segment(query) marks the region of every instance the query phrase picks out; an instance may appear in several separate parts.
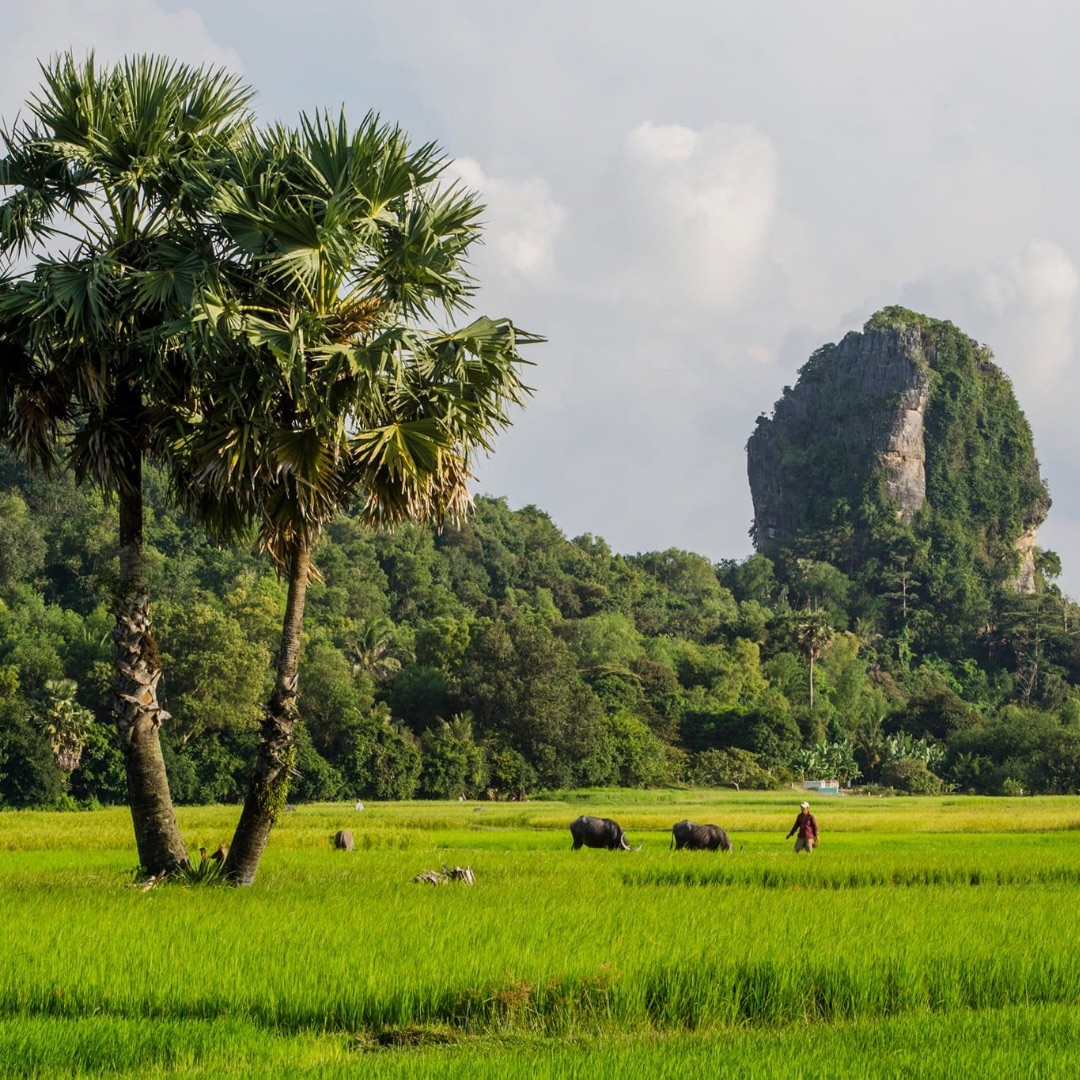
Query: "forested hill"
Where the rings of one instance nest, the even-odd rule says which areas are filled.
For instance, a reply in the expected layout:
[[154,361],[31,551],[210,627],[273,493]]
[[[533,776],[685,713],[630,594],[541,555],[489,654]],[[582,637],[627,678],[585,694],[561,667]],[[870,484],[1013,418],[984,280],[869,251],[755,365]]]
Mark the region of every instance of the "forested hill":
[[[976,621],[936,609],[927,583],[896,570],[890,587],[872,591],[821,559],[755,557],[719,565],[680,549],[624,557],[592,535],[566,539],[543,511],[482,497],[465,527],[441,531],[413,526],[379,535],[342,516],[328,529],[315,558],[321,578],[309,594],[300,688],[303,719],[293,800],[528,793],[573,785],[780,784],[802,775],[836,775],[859,783],[915,791],[1080,791],[1080,610],[1053,586],[1054,558],[1042,556],[1031,595],[996,591]],[[44,481],[7,459],[0,460],[0,805],[11,806],[122,802],[125,779],[105,705],[111,643],[108,599],[116,571],[115,511],[62,477]],[[272,673],[286,591],[267,560],[248,550],[212,546],[195,526],[168,508],[163,480],[151,473],[146,483],[149,584],[164,673],[160,693],[171,718],[161,732],[173,791],[180,802],[232,801],[241,798]]]
[[980,621],[991,622],[996,594],[1002,589],[1031,593],[1036,589],[1036,538],[1050,505],[1029,426],[1004,372],[993,361],[991,352],[949,323],[893,306],[875,314],[859,332],[817,350],[800,370],[795,388],[785,387],[771,417],[760,416],[748,443],[748,473],[755,509],[755,549],[771,558],[800,557],[827,561],[853,576],[859,592],[880,596],[906,577],[924,584],[923,602],[903,617],[926,644],[954,649],[946,639]]

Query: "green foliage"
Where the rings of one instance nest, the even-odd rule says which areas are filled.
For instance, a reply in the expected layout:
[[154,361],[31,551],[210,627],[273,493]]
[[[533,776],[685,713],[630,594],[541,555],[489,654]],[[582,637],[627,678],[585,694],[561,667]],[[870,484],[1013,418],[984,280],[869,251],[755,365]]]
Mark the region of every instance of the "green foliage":
[[111,726],[99,722],[91,725],[88,730],[79,765],[70,778],[69,790],[72,796],[84,802],[94,801],[106,805],[123,804],[126,800],[126,776],[124,763],[115,731]]
[[733,787],[737,790],[746,789],[768,790],[778,786],[776,777],[766,768],[755,754],[744,749],[731,747],[724,749],[710,749],[693,756],[690,778],[694,785],[708,787]]
[[162,750],[173,796],[178,803],[237,803],[246,794],[251,767],[254,760],[257,732],[252,729],[245,731],[225,731],[217,737],[201,737],[185,742],[169,734],[162,741]]
[[420,734],[437,725],[449,714],[450,694],[450,684],[444,669],[436,666],[412,664],[405,666],[394,681],[389,697],[389,703],[394,714],[402,719],[414,733]]
[[44,568],[46,545],[40,529],[29,513],[27,504],[17,492],[0,496],[0,592],[5,591],[18,582],[35,580]]
[[[1000,607],[1007,642],[960,657],[919,656],[912,630],[890,631],[890,620],[905,598],[890,597],[873,618],[856,577],[839,578],[820,562],[803,562],[800,592],[769,583],[773,565],[761,555],[714,569],[673,553],[627,561],[593,538],[563,539],[544,514],[482,497],[466,527],[441,531],[409,525],[392,537],[369,532],[344,515],[331,524],[319,547],[303,648],[293,801],[416,793],[537,792],[574,783],[653,785],[685,782],[689,761],[708,751],[749,753],[774,778],[790,777],[800,752],[821,742],[849,742],[863,782],[881,783],[891,738],[943,748],[946,760],[929,768],[962,791],[1001,792],[1010,778],[1026,791],[1080,792],[1079,697],[1080,610],[1048,584],[1015,619]],[[215,547],[166,503],[167,491],[153,472],[147,482],[147,551],[158,595],[154,613],[168,667],[160,692],[173,716],[164,745],[177,802],[215,802],[243,796],[285,596],[272,568],[250,551]],[[94,598],[105,589],[108,545],[69,577],[54,569],[72,556],[71,520],[89,536],[107,532],[99,499],[60,482],[55,493],[0,458],[0,475],[25,504],[28,527],[45,541],[45,596],[32,581],[14,581],[0,600],[0,670],[11,673],[4,706],[31,725],[0,735],[0,790],[7,805],[55,804],[65,782],[36,723],[52,679],[75,679],[79,703],[96,714],[68,789],[74,801],[116,802],[125,775],[102,696],[109,679],[110,615]],[[723,601],[724,616],[707,629],[687,622],[687,596]],[[809,653],[799,639],[803,622],[835,630],[814,648],[814,712],[809,709]],[[472,750],[438,738],[453,716],[473,716]],[[917,622],[922,567],[906,581],[909,622]],[[465,781],[463,755],[477,768],[474,747],[481,747],[487,779]],[[1028,699],[1024,694],[1037,644],[1039,676]],[[677,589],[674,597],[646,563]],[[821,606],[792,609],[790,600]]]
[[0,807],[50,806],[56,803],[67,790],[68,775],[58,766],[47,741],[34,722],[27,706],[17,698],[0,703]]
[[1080,792],[1077,785],[1080,744],[1076,728],[1065,726],[1060,717],[1037,709],[1008,705],[990,715],[979,718],[950,738],[947,761],[952,777],[960,789],[990,794],[1005,794],[1007,781],[1027,794],[1046,791]]
[[422,767],[422,757],[415,738],[395,727],[387,710],[377,708],[365,715],[355,717],[344,732],[342,739],[342,751],[337,761],[345,788],[351,796],[370,799],[411,799],[418,788]]
[[350,725],[353,716],[370,711],[374,703],[374,691],[370,681],[355,674],[348,657],[340,650],[325,640],[309,641],[304,658],[303,690],[299,703],[299,711],[316,749],[325,754],[340,746],[343,735]]
[[461,697],[469,703],[479,734],[497,746],[516,750],[529,761],[544,786],[559,787],[611,783],[615,774],[615,749],[599,703],[578,672],[569,649],[543,622],[532,619],[504,621],[485,620],[477,626],[463,669]]
[[941,790],[941,781],[928,767],[923,759],[911,757],[898,757],[885,762],[880,771],[881,783],[898,791],[919,795],[929,795],[938,794]]
[[623,787],[641,787],[660,786],[681,780],[681,763],[668,746],[652,732],[642,720],[627,711],[617,711],[606,718],[616,762],[616,783]]
[[512,749],[507,748],[497,749],[489,747],[487,751],[490,784],[495,794],[515,797],[523,792],[535,791],[538,785],[537,773],[523,755]]
[[845,740],[819,743],[805,748],[796,755],[793,763],[799,775],[806,779],[838,780],[842,782],[850,781],[859,775],[859,767],[856,760],[855,747],[851,741]]
[[300,720],[294,728],[295,773],[290,784],[289,797],[295,802],[331,801],[349,796],[343,779],[338,769],[326,761],[315,748],[305,724]]
[[420,740],[423,761],[419,782],[419,792],[424,798],[475,798],[488,786],[489,774],[484,752],[474,743],[471,718],[467,716],[454,716],[450,722],[441,721],[426,730]]
[[261,713],[259,704],[268,691],[270,656],[268,650],[249,641],[239,623],[207,596],[176,603],[166,599],[157,605],[155,614],[163,668],[168,674],[161,698],[175,719],[179,733],[189,739],[210,731],[222,731],[234,727],[250,729],[258,723]]
[[631,565],[641,567],[662,589],[652,588],[635,606],[640,628],[648,634],[669,633],[699,641],[712,639],[738,620],[738,610],[732,593],[720,583],[715,568],[701,556],[676,549],[669,549],[663,552],[640,555],[629,560]]

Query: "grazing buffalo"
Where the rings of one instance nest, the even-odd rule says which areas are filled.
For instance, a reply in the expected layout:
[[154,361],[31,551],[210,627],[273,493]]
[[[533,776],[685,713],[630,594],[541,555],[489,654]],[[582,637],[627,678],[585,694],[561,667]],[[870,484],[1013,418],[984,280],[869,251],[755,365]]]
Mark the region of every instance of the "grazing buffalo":
[[709,850],[714,851],[719,848],[725,851],[733,851],[733,845],[724,829],[715,825],[698,825],[686,819],[675,824],[672,829],[672,845],[676,850],[684,848],[691,850]]
[[333,840],[333,845],[337,850],[352,851],[354,846],[353,836],[349,830],[342,829],[335,833]]
[[569,825],[573,840],[572,851],[582,847],[630,850],[640,850],[631,848],[621,827],[613,819],[580,816]]

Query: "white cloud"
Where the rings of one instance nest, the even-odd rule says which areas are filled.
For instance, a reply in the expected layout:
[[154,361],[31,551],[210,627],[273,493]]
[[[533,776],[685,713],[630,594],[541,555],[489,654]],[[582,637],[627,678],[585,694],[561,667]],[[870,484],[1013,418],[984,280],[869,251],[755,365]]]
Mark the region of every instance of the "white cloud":
[[476,160],[469,158],[459,158],[448,169],[448,175],[481,194],[486,205],[484,237],[486,247],[495,255],[494,260],[486,259],[483,252],[477,258],[483,264],[497,263],[490,268],[498,272],[508,270],[535,283],[551,279],[555,273],[555,243],[566,219],[566,212],[554,199],[547,181],[537,176],[515,179],[488,175]]
[[638,159],[650,165],[662,165],[686,161],[692,157],[699,141],[698,133],[688,128],[677,125],[656,125],[646,121],[631,131],[626,140],[627,155],[632,159]]
[[1022,404],[1042,403],[1047,405],[1065,389],[1061,380],[1074,381],[1075,324],[1080,296],[1080,270],[1059,244],[1043,240],[1031,240],[1011,256],[959,272],[933,271],[904,288],[904,303],[939,317],[948,318],[971,335],[990,345],[1001,365],[1017,384]]
[[[986,275],[982,309],[976,304],[973,314],[986,330],[979,336],[991,344],[997,359],[1014,381],[1019,400],[1032,425],[1036,444],[1055,499],[1057,514],[1080,512],[1080,491],[1076,490],[1075,441],[1075,402],[1080,394],[1080,370],[1077,366],[1076,328],[1080,294],[1080,272],[1064,250],[1055,243],[1034,240],[1004,266]],[[1072,566],[1073,572],[1080,575],[1080,566]]]
[[696,130],[677,125],[659,125],[646,121],[632,129],[625,140],[626,187],[623,196],[621,229],[627,237],[630,258],[618,275],[626,292],[639,299],[683,306],[702,306],[710,310],[729,308],[739,299],[760,265],[777,205],[777,153],[771,141],[749,124],[719,123]]
[[1030,372],[1040,380],[1055,379],[1066,371],[1074,353],[1074,332],[1078,297],[1080,293],[1080,272],[1062,249],[1055,244],[1046,242],[1031,242],[1012,268],[1012,277],[1016,293],[1017,318],[1027,345]]
[[1075,265],[1058,245],[1043,241],[1031,241],[1022,258],[1016,261],[1015,274],[1022,295],[1031,307],[1041,309],[1055,309],[1065,305],[1073,305],[1080,290],[1080,276]]

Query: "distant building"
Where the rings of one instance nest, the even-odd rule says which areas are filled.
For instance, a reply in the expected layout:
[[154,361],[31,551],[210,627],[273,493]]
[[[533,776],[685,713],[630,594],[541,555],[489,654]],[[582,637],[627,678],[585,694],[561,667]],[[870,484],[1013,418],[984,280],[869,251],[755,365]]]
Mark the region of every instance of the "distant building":
[[804,790],[813,791],[823,795],[840,795],[840,782],[836,779],[820,779],[818,780],[804,780],[803,784]]

